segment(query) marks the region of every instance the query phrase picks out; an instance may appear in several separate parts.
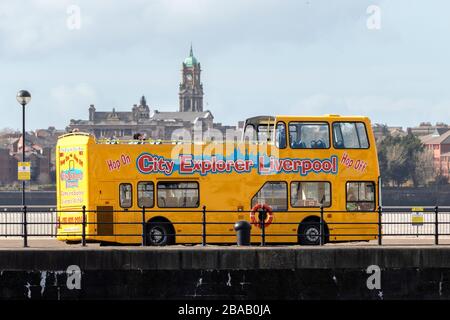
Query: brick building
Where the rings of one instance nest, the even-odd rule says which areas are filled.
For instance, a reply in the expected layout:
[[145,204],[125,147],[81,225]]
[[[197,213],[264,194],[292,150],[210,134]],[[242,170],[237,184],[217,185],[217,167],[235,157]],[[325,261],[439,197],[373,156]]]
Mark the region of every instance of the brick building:
[[[30,162],[31,168],[31,181],[45,184],[54,182],[55,176],[55,167],[54,163],[55,157],[55,149],[57,137],[64,132],[51,127],[48,129],[41,129],[31,132],[26,132],[26,142],[25,151],[26,161]],[[17,176],[17,163],[22,161],[23,140],[21,133],[10,133],[0,136],[1,145],[0,150],[0,185],[11,184],[18,181]]]
[[9,149],[1,148],[0,151],[0,185],[3,184],[9,184],[14,182],[17,181],[17,160],[14,156],[10,155],[10,153]]
[[444,176],[449,177],[450,167],[450,130],[447,128],[435,128],[432,134],[421,136],[419,137],[421,141],[425,146],[426,149],[432,151],[433,155],[433,163],[438,173]]

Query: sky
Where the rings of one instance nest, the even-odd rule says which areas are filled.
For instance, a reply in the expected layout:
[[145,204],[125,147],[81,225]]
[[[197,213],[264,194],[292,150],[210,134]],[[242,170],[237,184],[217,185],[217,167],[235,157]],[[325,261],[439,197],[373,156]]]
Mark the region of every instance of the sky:
[[372,122],[398,126],[414,126],[422,122],[450,122],[450,81],[449,1],[386,0],[176,0],[1,0],[0,8],[0,128],[21,129],[21,108],[14,97],[19,89],[31,91],[32,100],[26,108],[27,129],[54,127],[64,129],[71,119],[88,119],[88,106],[93,103],[98,111],[130,111],[144,94],[151,110],[178,111],[178,87],[181,77],[181,64],[189,52],[191,42],[196,56],[201,63],[204,92],[204,108],[212,111],[216,122],[232,125],[248,117],[265,114],[302,115],[340,114],[369,116]]

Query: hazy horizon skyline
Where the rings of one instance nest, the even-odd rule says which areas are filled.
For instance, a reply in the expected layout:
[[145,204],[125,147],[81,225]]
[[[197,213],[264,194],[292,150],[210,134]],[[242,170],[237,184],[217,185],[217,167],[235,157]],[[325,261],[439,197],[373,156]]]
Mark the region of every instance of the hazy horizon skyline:
[[[228,125],[236,125],[239,120],[262,114],[288,114],[309,115],[334,114],[367,116],[375,123],[406,127],[417,126],[421,122],[450,122],[450,91],[445,87],[449,73],[450,44],[445,41],[450,22],[446,15],[450,3],[440,0],[427,2],[402,0],[388,1],[344,0],[337,3],[320,0],[211,1],[207,0],[132,0],[125,2],[100,0],[93,3],[86,0],[21,0],[0,5],[0,109],[5,116],[0,118],[0,128],[21,128],[21,108],[15,100],[16,92],[23,88],[31,92],[32,100],[27,109],[27,130],[44,129],[51,126],[64,130],[71,119],[88,119],[88,106],[93,103],[98,111],[129,111],[144,94],[151,110],[177,111],[181,64],[189,52],[191,42],[195,55],[201,64],[205,95],[203,108],[212,112],[216,121]],[[374,18],[369,6],[379,7],[380,29],[368,29],[368,19]],[[73,29],[76,10],[79,10],[80,24]],[[21,10],[25,4],[30,10]]]

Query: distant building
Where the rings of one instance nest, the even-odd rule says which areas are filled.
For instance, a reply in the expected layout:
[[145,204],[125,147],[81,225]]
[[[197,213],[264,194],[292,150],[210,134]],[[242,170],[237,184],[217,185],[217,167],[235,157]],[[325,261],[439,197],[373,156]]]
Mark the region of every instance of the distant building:
[[421,141],[424,145],[426,149],[432,151],[433,155],[433,162],[434,166],[438,173],[444,176],[449,177],[450,171],[450,130],[442,130],[445,128],[435,128],[432,134],[427,135],[423,135],[419,137]]
[[8,149],[1,148],[0,151],[0,185],[3,184],[9,184],[14,182],[17,181],[17,159],[13,157],[10,153]]
[[[26,132],[26,140],[25,151],[26,161],[30,162],[31,166],[31,181],[42,183],[50,183],[54,182],[55,176],[55,147],[58,136],[64,133],[64,131],[56,130],[53,126],[46,129],[40,129],[33,132]],[[10,184],[18,181],[17,176],[17,163],[22,160],[23,141],[21,133],[16,132],[0,135],[0,141],[2,142],[0,150],[0,184]]]
[[235,130],[235,126],[225,126],[220,123],[214,123],[214,118],[211,112],[203,109],[203,85],[201,81],[201,68],[200,64],[194,55],[191,47],[189,55],[182,64],[182,73],[181,82],[179,86],[179,104],[178,111],[168,112],[160,111],[155,108],[151,108],[147,103],[145,96],[141,97],[139,105],[135,104],[130,111],[118,111],[114,108],[109,112],[103,112],[97,111],[94,105],[90,105],[89,110],[89,120],[71,120],[69,126],[65,129],[69,132],[75,129],[85,132],[89,132],[93,134],[98,138],[109,138],[113,137],[125,139],[129,139],[137,132],[146,134],[148,138],[155,139],[170,140],[174,131],[178,129],[186,129],[192,133],[194,129],[200,128],[204,132],[212,129],[216,129],[223,133],[228,129]]
[[[57,136],[48,143],[38,143],[39,139],[35,136],[27,134],[26,139],[25,151],[26,161],[30,162],[31,168],[31,181],[35,181],[41,183],[49,183],[54,182],[54,173],[55,169],[54,162],[54,153]],[[21,135],[12,145],[11,155],[18,161],[22,161],[22,155],[23,141]]]
[[394,136],[404,136],[407,134],[403,129],[401,126],[388,126],[384,124],[375,123],[372,127],[372,128],[376,142],[377,141],[382,138],[389,134],[389,135]]
[[446,124],[442,122],[437,122],[434,126],[429,122],[420,122],[419,126],[406,128],[405,132],[401,126],[390,126],[383,124],[375,123],[372,127],[375,138],[377,140],[387,135],[388,133],[393,136],[405,136],[408,134],[412,134],[418,137],[429,136],[435,134],[441,135],[449,130],[450,130],[450,127]]
[[412,134],[416,136],[421,136],[430,135],[436,132],[436,130],[441,134],[449,130],[450,130],[450,127],[446,124],[441,122],[437,122],[436,125],[433,125],[429,122],[421,122],[419,126],[413,127],[409,127],[407,128],[407,132]]

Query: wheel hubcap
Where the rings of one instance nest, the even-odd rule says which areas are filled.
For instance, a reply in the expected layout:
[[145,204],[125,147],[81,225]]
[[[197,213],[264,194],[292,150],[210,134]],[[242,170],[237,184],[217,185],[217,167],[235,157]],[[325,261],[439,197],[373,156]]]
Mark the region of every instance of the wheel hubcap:
[[155,227],[150,230],[150,237],[152,242],[155,243],[160,243],[163,241],[164,237],[164,233],[162,229],[157,227]]
[[306,239],[310,242],[317,242],[319,238],[319,231],[315,228],[308,228],[305,233]]

